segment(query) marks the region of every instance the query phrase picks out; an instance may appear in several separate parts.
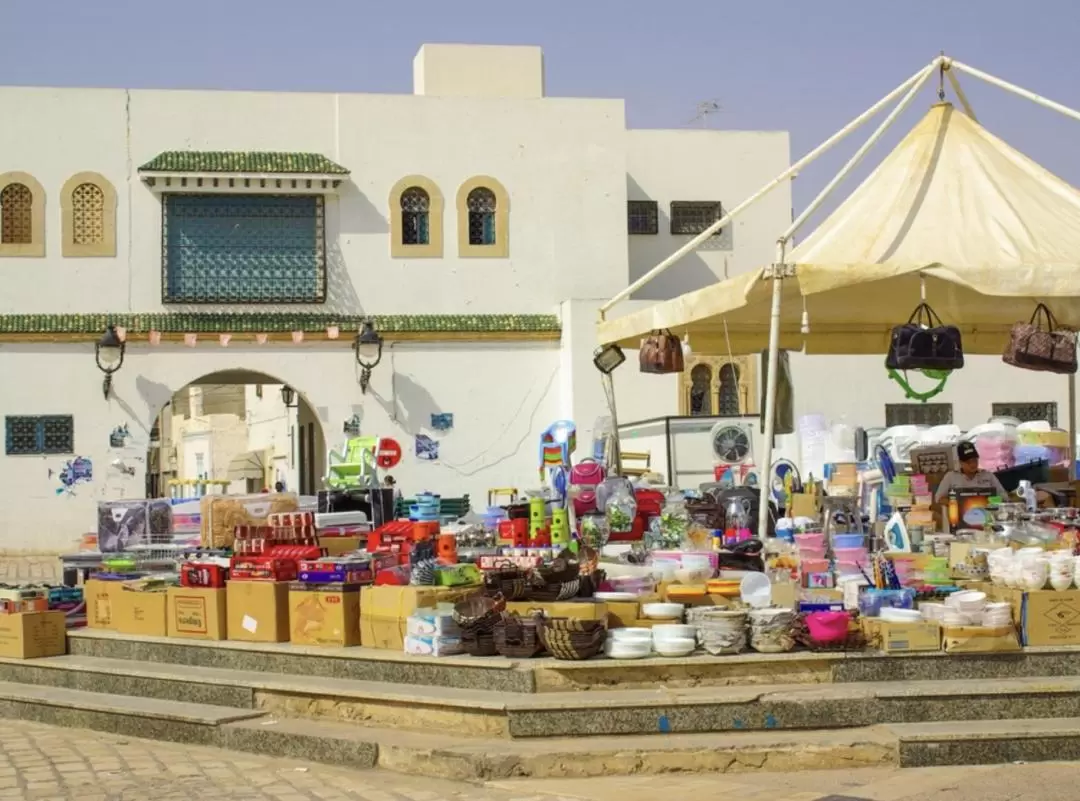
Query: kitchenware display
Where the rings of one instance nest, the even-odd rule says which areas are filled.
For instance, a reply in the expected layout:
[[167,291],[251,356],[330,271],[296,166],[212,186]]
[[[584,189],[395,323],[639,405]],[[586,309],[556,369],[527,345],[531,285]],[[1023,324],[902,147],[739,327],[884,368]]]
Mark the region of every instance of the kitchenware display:
[[790,651],[795,643],[793,628],[795,614],[793,610],[780,608],[752,609],[749,614],[750,628],[750,644],[754,650],[763,653],[780,653]]
[[652,627],[651,631],[653,640],[695,638],[697,631],[696,625],[691,624],[659,624]]
[[754,609],[767,607],[771,604],[772,586],[768,577],[762,573],[748,573],[740,582],[740,595],[743,602]]
[[647,603],[642,605],[641,610],[642,614],[648,619],[669,620],[682,619],[685,609],[684,605],[679,603]]
[[745,610],[724,609],[712,607],[697,607],[689,611],[688,617],[698,630],[698,637],[703,647],[709,654],[716,655],[740,653],[746,649],[748,633],[747,623],[748,615]]

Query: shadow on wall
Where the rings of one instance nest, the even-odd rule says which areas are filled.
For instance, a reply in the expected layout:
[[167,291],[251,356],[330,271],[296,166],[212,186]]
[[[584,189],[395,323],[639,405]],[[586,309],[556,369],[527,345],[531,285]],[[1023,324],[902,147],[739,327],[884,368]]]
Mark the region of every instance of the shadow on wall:
[[429,391],[416,382],[411,376],[396,372],[391,376],[392,388],[391,396],[388,400],[376,393],[372,393],[389,418],[393,421],[408,435],[416,435],[431,427],[431,415],[441,412],[439,405]]
[[[632,296],[635,300],[667,300],[684,293],[705,287],[725,278],[724,274],[715,272],[702,257],[699,251],[731,251],[732,229],[728,228],[721,236],[713,238],[697,251],[686,256]],[[634,282],[690,240],[690,236],[670,236],[670,219],[669,208],[662,202],[658,202],[658,235],[629,235],[629,283]],[[652,199],[631,176],[627,176],[627,195],[629,200],[648,200]]]
[[340,235],[359,234],[387,235],[389,231],[389,222],[362,192],[352,182],[344,182],[339,189],[338,198],[339,217],[338,222]]

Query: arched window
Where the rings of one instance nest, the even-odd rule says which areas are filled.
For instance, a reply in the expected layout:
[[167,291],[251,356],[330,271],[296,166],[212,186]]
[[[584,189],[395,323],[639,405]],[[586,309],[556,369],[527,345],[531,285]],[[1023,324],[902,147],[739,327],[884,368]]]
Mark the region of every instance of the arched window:
[[441,258],[443,254],[443,196],[438,187],[432,180],[420,175],[411,175],[399,180],[391,190],[389,200],[390,236],[391,258]]
[[116,253],[116,193],[111,183],[102,175],[92,172],[83,172],[70,177],[61,191],[62,225],[62,252],[65,257],[114,257]]
[[23,183],[10,183],[0,193],[0,243],[11,245],[30,245],[33,241],[33,226],[32,222],[33,196],[31,190]]
[[430,196],[423,188],[413,186],[407,189],[401,194],[400,205],[402,218],[401,241],[402,245],[430,245]]
[[488,246],[496,244],[496,222],[497,199],[494,193],[486,187],[477,187],[469,192],[467,198],[468,226],[469,245],[475,245]]
[[45,255],[45,194],[39,182],[31,175],[21,172],[12,172],[0,175],[0,257],[40,257]]
[[742,414],[740,384],[739,385],[740,374],[737,366],[729,362],[721,367],[719,374],[719,396],[718,400],[719,414],[723,416],[736,416]]
[[690,382],[688,404],[688,411],[690,415],[695,416],[711,415],[713,407],[712,400],[712,368],[706,364],[698,364],[690,370]]
[[459,256],[463,258],[507,258],[509,254],[509,195],[501,183],[491,176],[475,176],[462,184],[457,193],[458,243]]

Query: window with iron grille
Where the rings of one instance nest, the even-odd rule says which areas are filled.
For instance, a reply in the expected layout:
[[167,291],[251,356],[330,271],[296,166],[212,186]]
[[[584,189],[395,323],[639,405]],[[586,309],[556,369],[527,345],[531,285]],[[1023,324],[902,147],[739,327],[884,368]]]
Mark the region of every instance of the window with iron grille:
[[74,452],[73,416],[6,416],[5,421],[5,450],[7,455],[62,454],[70,454]]
[[1040,403],[992,403],[992,415],[996,417],[1014,417],[1022,422],[1047,421],[1051,427],[1057,427],[1058,411],[1056,402],[1044,402]]
[[670,205],[670,234],[675,235],[696,235],[701,233],[707,228],[722,217],[722,204],[717,201],[672,201]]
[[656,201],[646,200],[630,200],[627,205],[628,221],[628,233],[632,235],[658,235],[658,205]]
[[326,297],[326,258],[323,196],[166,194],[163,198],[163,303],[323,303]]
[[885,411],[885,425],[888,427],[900,425],[925,425],[929,426],[944,425],[953,423],[953,404],[937,403],[904,404],[886,404]]

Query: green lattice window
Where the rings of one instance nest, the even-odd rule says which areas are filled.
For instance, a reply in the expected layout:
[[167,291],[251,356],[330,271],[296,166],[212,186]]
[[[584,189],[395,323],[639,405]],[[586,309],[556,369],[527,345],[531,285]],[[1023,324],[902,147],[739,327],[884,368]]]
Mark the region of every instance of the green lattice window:
[[74,441],[73,420],[71,416],[55,415],[53,416],[6,416],[5,421],[5,451],[7,455],[64,454],[74,453]]
[[163,198],[163,303],[324,303],[326,288],[324,204],[323,196],[165,194]]

